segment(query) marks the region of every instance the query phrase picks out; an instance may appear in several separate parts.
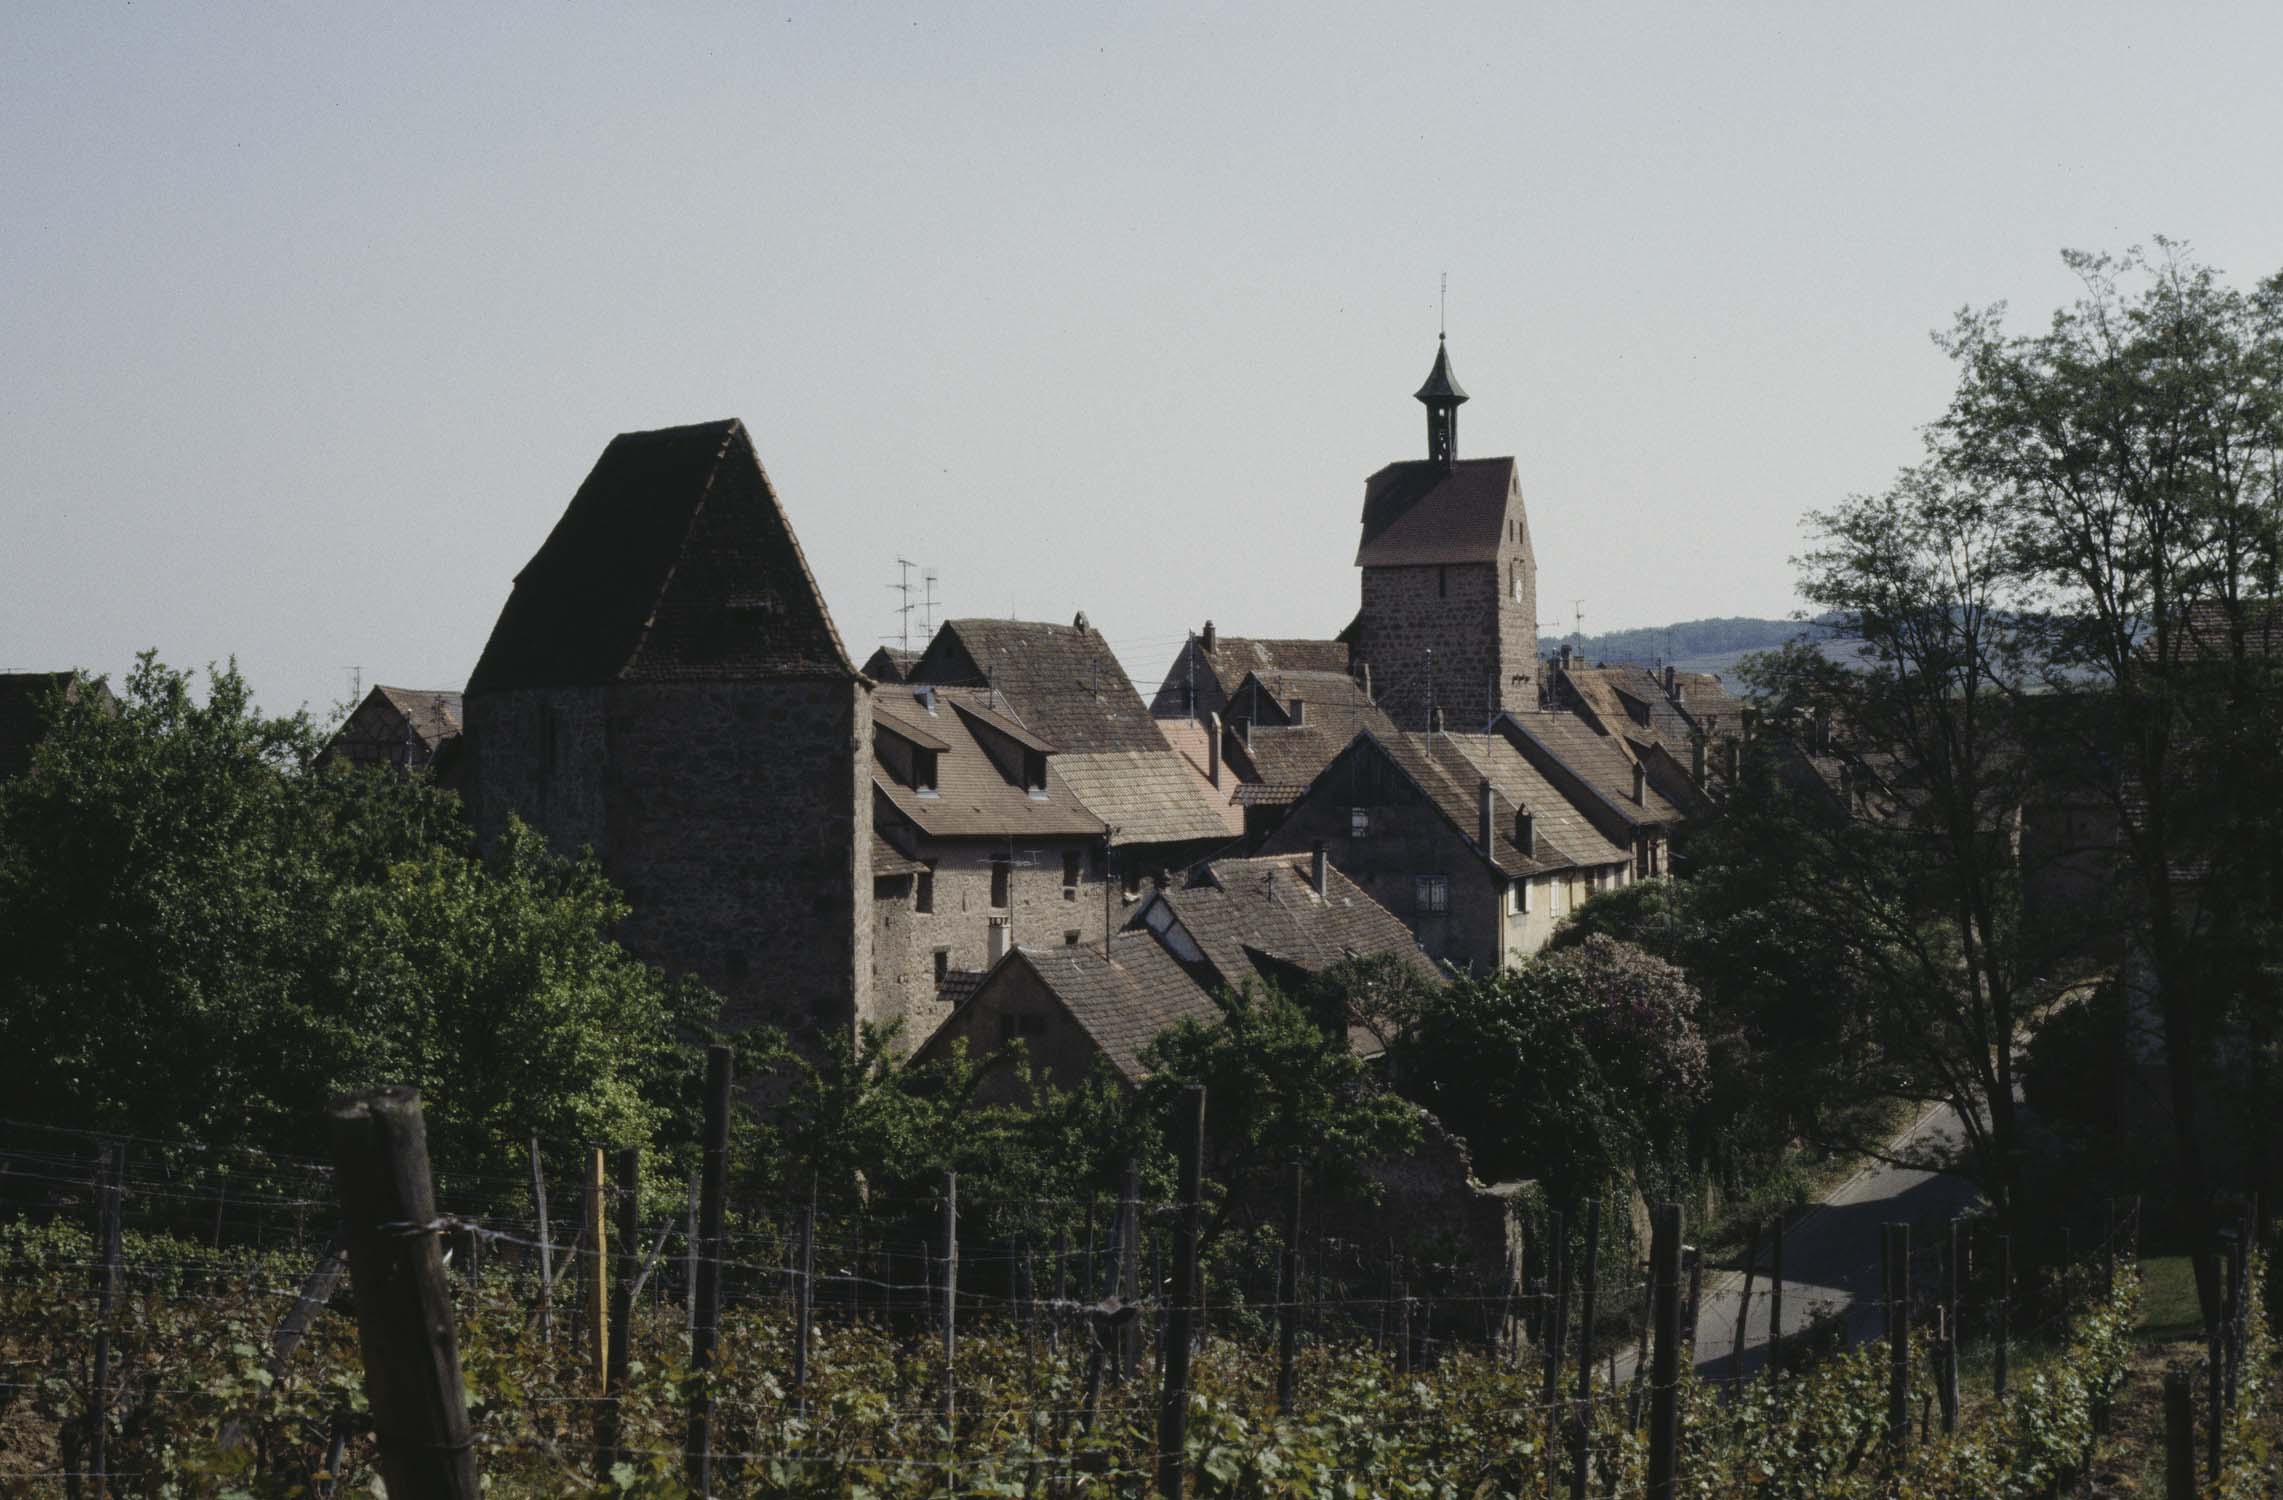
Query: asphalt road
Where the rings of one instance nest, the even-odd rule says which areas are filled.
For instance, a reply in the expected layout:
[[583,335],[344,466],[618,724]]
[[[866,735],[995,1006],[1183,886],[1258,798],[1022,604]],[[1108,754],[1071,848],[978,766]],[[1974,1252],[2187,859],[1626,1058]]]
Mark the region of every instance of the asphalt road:
[[[1978,1190],[1969,1180],[1948,1173],[1878,1162],[1867,1167],[1814,1206],[1797,1214],[1785,1237],[1785,1334],[1794,1334],[1816,1315],[1833,1312],[1846,1318],[1851,1341],[1881,1335],[1879,1296],[1881,1225],[1897,1221],[1911,1224],[1914,1261],[1944,1233],[1949,1220],[1978,1201]],[[1742,1276],[1707,1274],[1696,1334],[1695,1363],[1701,1375],[1725,1377],[1737,1368],[1737,1320],[1744,1285]],[[1959,1119],[1948,1107],[1928,1110],[1888,1147],[1887,1156],[1905,1160],[1954,1158],[1963,1144]],[[1755,1277],[1742,1342],[1742,1369],[1748,1378],[1764,1360],[1769,1332],[1768,1278]],[[1758,1264],[1766,1268],[1770,1251],[1764,1242]]]

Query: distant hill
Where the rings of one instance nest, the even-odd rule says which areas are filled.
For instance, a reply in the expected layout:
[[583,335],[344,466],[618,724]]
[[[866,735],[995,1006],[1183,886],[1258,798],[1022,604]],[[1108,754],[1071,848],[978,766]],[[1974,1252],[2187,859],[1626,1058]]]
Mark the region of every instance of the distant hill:
[[1542,645],[1549,651],[1565,641],[1575,641],[1579,655],[1589,662],[1634,663],[1650,666],[1673,665],[1685,671],[1717,672],[1731,678],[1740,659],[1749,653],[1772,650],[1803,635],[1812,639],[1828,636],[1814,621],[1737,617],[1725,617],[1571,637],[1546,637]]

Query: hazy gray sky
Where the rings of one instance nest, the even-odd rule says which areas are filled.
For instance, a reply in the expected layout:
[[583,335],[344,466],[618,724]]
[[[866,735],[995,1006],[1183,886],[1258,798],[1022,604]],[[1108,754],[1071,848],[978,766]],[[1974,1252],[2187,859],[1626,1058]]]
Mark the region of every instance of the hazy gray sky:
[[749,424],[853,653],[893,635],[897,555],[938,568],[947,611],[1063,620],[1085,608],[1147,691],[1190,626],[1253,634],[1329,634],[1355,609],[1354,536],[1365,474],[1424,450],[1415,390],[1433,356],[1437,273],[1448,270],[1462,455],[1519,455],[1549,621],[1583,598],[1587,630],[1789,609],[1800,512],[1886,481],[1945,398],[1949,371],[1925,335],[1961,304],[2002,299],[2039,318],[2072,290],[2055,253],[2175,235],[2242,281],[2283,266],[2283,6],[1945,4],[1244,6],[494,5],[470,7],[19,4],[0,11],[0,668],[123,668],[143,645],[182,665],[236,654],[269,707],[327,706],[364,681],[458,687],[523,565],[614,432],[736,415]]

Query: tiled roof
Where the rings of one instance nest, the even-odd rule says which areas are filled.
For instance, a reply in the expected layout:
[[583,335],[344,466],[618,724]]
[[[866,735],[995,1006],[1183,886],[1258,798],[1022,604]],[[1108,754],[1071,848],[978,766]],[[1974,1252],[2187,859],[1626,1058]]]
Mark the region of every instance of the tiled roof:
[[1433,966],[1421,955],[1410,929],[1335,868],[1327,865],[1327,892],[1320,897],[1313,888],[1309,856],[1280,855],[1212,860],[1195,868],[1188,881],[1158,895],[1227,983],[1272,976],[1258,969],[1256,954],[1316,973],[1349,956],[1397,955],[1415,963],[1423,974],[1434,975]]
[[885,687],[875,693],[875,717],[919,724],[948,748],[938,754],[937,796],[924,796],[875,763],[874,790],[900,818],[927,835],[946,838],[1018,836],[1041,837],[1101,835],[1104,822],[1083,805],[1063,773],[1066,757],[1048,756],[1045,796],[1034,797],[1000,770],[958,708],[965,697],[982,697],[982,690],[936,688],[939,710],[932,718],[914,706],[909,687]]
[[1140,1056],[1155,1037],[1186,1019],[1215,1025],[1223,1016],[1205,986],[1147,931],[1128,929],[1112,936],[1107,959],[1098,945],[1018,949],[1018,957],[1033,968],[1124,1078],[1137,1083],[1148,1075]]
[[521,572],[470,680],[469,692],[643,679],[852,678],[854,674],[782,508],[740,423],[733,420],[619,436],[610,443],[547,538]]
[[1675,683],[1682,706],[1695,721],[1710,733],[1736,733],[1739,727],[1742,712],[1749,705],[1728,691],[1719,675],[1714,673],[1676,672]]
[[1503,734],[1470,733],[1446,735],[1492,784],[1511,833],[1513,829],[1513,809],[1527,809],[1532,815],[1536,859],[1543,865],[1554,867],[1603,865],[1631,861],[1631,849],[1604,834],[1562,788],[1544,774]]
[[405,717],[413,732],[432,750],[446,739],[463,732],[462,695],[459,691],[421,690],[376,685],[373,691],[384,696]]
[[918,874],[927,868],[925,863],[905,854],[886,838],[875,831],[873,842],[873,872],[874,878]]
[[1356,566],[1375,566],[1496,561],[1505,542],[1510,500],[1516,489],[1514,461],[1510,456],[1459,461],[1449,468],[1434,460],[1400,462],[1386,467],[1368,478]]
[[947,970],[943,979],[937,984],[936,998],[954,1008],[966,1004],[980,988],[990,971],[984,970]]
[[1217,811],[1224,833],[1231,838],[1240,837],[1244,831],[1243,808],[1235,801],[1234,793],[1242,784],[1235,769],[1224,762],[1220,786],[1216,788],[1209,779],[1211,727],[1195,719],[1178,718],[1158,721],[1161,730],[1208,805]]
[[1202,783],[1168,746],[1154,751],[1138,750],[1085,753],[1064,752],[1051,760],[1087,809],[1114,829],[1115,841],[1122,844],[1219,840],[1231,837],[1222,812]]
[[1185,717],[1191,712],[1188,700],[1188,664],[1194,659],[1197,675],[1198,713],[1219,710],[1249,673],[1276,670],[1347,673],[1352,651],[1344,640],[1245,638],[1216,635],[1213,651],[1205,651],[1202,635],[1192,635],[1181,649],[1149,708],[1160,719]]
[[863,663],[862,672],[877,682],[886,684],[907,682],[911,670],[919,658],[918,651],[882,645]]
[[991,619],[960,619],[945,622],[912,672],[913,681],[976,686],[993,685],[1022,724],[1066,752],[1166,751],[1166,743],[1105,639],[1090,627]]
[[1605,734],[1566,709],[1504,714],[1499,722],[1529,736],[1546,753],[1601,796],[1603,803],[1630,824],[1680,822],[1681,813],[1652,785],[1645,789],[1645,804],[1636,804],[1632,797],[1634,762],[1628,749],[1613,736]]
[[[1323,772],[1355,736],[1356,728],[1340,724],[1312,722],[1298,726],[1255,726],[1237,740],[1230,758],[1247,782],[1303,788]],[[1363,725],[1383,734],[1396,733],[1393,724]]]
[[1404,731],[1390,736],[1362,736],[1405,773],[1449,823],[1502,875],[1521,875],[1568,867],[1574,860],[1541,842],[1535,854],[1525,853],[1515,842],[1515,808],[1511,799],[1500,796],[1493,781],[1492,837],[1490,850],[1480,851],[1480,784],[1487,777],[1484,768],[1473,761],[1455,736]]

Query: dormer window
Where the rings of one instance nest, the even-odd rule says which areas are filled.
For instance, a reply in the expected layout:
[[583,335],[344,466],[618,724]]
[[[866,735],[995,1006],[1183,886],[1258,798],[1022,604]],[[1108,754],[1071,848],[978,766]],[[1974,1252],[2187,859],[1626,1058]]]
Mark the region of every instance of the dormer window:
[[1023,778],[1026,791],[1034,798],[1044,798],[1047,788],[1047,758],[1044,752],[1026,748],[1023,757]]
[[914,789],[922,796],[935,796],[938,790],[938,773],[939,751],[914,746],[912,753],[912,776]]

